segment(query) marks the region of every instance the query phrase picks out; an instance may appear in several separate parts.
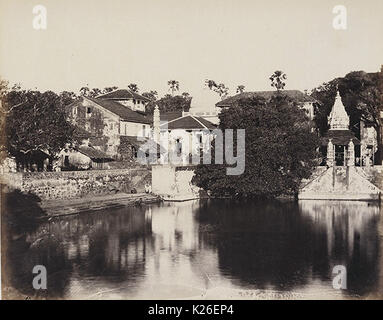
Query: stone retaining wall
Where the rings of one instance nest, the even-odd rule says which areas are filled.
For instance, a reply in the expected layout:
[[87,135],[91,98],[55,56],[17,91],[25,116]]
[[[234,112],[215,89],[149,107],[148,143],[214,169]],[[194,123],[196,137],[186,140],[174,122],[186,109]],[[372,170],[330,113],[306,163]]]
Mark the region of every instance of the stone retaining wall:
[[152,190],[154,194],[162,196],[171,197],[182,197],[186,199],[198,198],[200,189],[191,183],[194,172],[195,166],[178,166],[178,167],[171,165],[157,165],[152,167]]
[[51,172],[19,173],[12,173],[4,174],[1,178],[2,182],[14,188],[20,189],[21,191],[28,192],[35,194],[44,200],[55,199],[63,199],[80,198],[86,196],[112,194],[118,192],[123,192],[130,193],[133,188],[140,192],[144,192],[144,184],[151,181],[151,170],[147,168],[133,168],[131,169],[103,170],[75,171]]
[[358,173],[366,177],[369,181],[375,185],[381,190],[383,190],[383,166],[379,166],[375,165],[376,166],[368,167],[356,167]]

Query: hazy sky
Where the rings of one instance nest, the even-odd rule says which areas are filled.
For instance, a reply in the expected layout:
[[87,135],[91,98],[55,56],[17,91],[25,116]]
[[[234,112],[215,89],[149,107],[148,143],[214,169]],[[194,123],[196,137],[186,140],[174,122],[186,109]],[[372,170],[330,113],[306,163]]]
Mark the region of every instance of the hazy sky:
[[[277,69],[283,70],[288,76],[286,89],[308,89],[354,70],[378,71],[383,63],[383,0],[355,1],[319,1],[203,0],[184,1],[178,0],[107,0],[0,0],[0,75],[12,83],[20,82],[23,87],[57,91],[68,90],[76,91],[84,85],[101,88],[114,85],[125,88],[129,83],[137,83],[141,92],[153,89],[163,94],[167,92],[167,81],[174,78],[180,82],[180,92],[187,91],[195,95],[202,89],[204,80],[210,78],[228,85],[233,93],[237,85],[242,84],[249,90],[271,90],[268,78]],[[33,15],[32,8],[39,4],[46,5],[48,22],[46,30],[34,30],[32,26]],[[347,7],[347,30],[336,30],[332,27],[333,7],[339,3]]]

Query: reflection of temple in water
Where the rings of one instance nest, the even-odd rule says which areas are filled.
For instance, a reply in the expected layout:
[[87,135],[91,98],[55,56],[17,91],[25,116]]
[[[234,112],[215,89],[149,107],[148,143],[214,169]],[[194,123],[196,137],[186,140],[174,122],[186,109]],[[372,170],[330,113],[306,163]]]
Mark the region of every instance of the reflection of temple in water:
[[379,226],[382,222],[380,218],[380,208],[379,204],[371,202],[353,201],[320,201],[304,200],[299,202],[300,210],[302,215],[310,218],[313,224],[318,228],[322,229],[322,233],[326,234],[327,248],[327,256],[332,262],[332,267],[338,264],[346,267],[347,272],[348,290],[359,294],[367,293],[374,287],[378,289],[382,287],[382,271],[383,266],[381,256],[382,247],[379,238]]
[[43,225],[35,232],[27,237],[26,242],[32,244],[24,254],[24,264],[19,268],[21,274],[27,274],[33,265],[41,263],[47,266],[50,282],[57,296],[73,298],[91,298],[104,296],[110,298],[184,298],[198,296],[203,291],[218,287],[244,289],[301,290],[306,287],[311,293],[318,289],[317,283],[321,284],[320,290],[332,294],[331,271],[335,264],[346,265],[349,278],[350,293],[366,294],[376,292],[380,272],[379,254],[381,250],[377,228],[379,221],[379,207],[372,203],[362,202],[312,201],[307,200],[298,202],[261,201],[249,202],[217,201],[172,203],[134,208],[123,208],[53,220]]
[[335,242],[335,235],[341,235],[342,239],[347,243],[348,249],[348,254],[352,255],[356,238],[364,250],[369,250],[368,245],[368,239],[369,233],[364,231],[368,228],[371,223],[376,222],[379,217],[379,205],[371,202],[353,201],[337,201],[315,200],[305,200],[299,202],[300,210],[304,216],[309,216],[316,225],[326,229],[327,239],[327,246],[329,255],[333,251]]

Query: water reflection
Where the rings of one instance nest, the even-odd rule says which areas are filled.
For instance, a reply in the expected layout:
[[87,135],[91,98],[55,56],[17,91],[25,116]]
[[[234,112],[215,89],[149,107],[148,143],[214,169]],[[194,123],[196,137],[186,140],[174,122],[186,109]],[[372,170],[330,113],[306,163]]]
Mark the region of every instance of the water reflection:
[[[107,298],[188,298],[192,297],[225,298],[232,297],[235,290],[252,289],[277,290],[283,292],[297,292],[306,297],[330,298],[336,297],[380,295],[382,286],[381,275],[382,259],[380,243],[380,208],[376,204],[364,202],[315,202],[311,201],[291,202],[270,201],[260,202],[206,201],[193,201],[181,203],[167,203],[138,208],[122,208],[52,220],[40,226],[38,230],[18,240],[12,241],[6,254],[10,284],[25,294],[37,295],[32,288],[32,267],[37,264],[46,265],[48,272],[48,291],[38,294],[49,297],[90,299]],[[332,268],[337,264],[346,265],[348,273],[348,289],[342,292],[332,288]]]

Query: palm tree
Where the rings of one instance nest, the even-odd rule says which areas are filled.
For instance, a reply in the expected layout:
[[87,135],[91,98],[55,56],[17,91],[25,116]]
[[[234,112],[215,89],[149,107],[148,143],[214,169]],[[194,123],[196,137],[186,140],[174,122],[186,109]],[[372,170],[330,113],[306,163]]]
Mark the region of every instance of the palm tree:
[[188,100],[190,98],[190,94],[188,92],[184,92],[183,91],[182,96],[185,100]]
[[238,85],[236,91],[236,93],[243,93],[245,90],[245,86],[243,85]]
[[269,79],[271,80],[271,86],[277,89],[277,91],[283,90],[286,84],[286,83],[283,81],[287,79],[287,77],[285,73],[283,71],[277,70],[271,75]]
[[128,85],[128,87],[132,92],[136,92],[136,94],[139,90],[137,84],[133,83],[132,83]]
[[179,81],[175,80],[169,80],[167,84],[169,85],[169,92],[170,90],[172,92],[172,96],[174,96],[174,92],[179,90]]
[[215,81],[210,79],[206,79],[205,81],[205,85],[211,90],[213,90],[213,88],[217,88],[218,87],[216,82]]
[[211,90],[212,90],[218,94],[221,98],[222,101],[228,95],[229,89],[224,83],[221,83],[217,84],[214,80],[208,79],[205,80],[205,85]]

